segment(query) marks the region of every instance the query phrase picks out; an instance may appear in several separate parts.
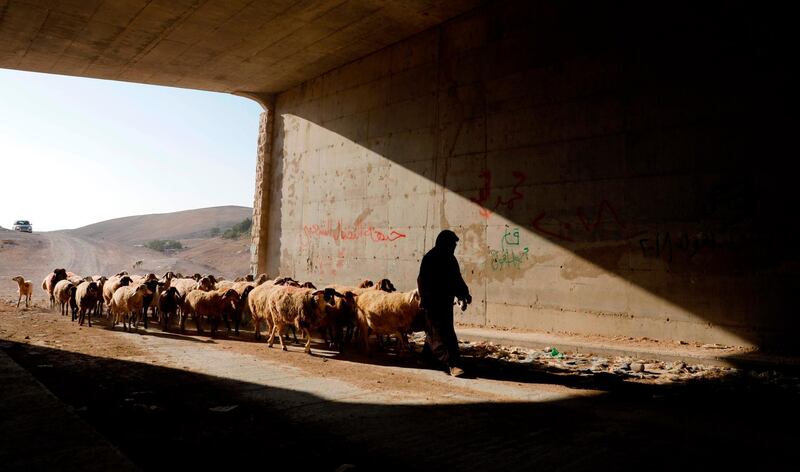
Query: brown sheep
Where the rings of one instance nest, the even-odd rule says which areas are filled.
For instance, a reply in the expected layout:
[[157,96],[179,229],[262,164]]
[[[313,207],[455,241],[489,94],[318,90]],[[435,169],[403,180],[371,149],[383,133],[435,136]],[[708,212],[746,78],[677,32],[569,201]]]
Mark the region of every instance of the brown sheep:
[[343,352],[345,342],[349,340],[357,321],[356,294],[352,291],[348,290],[344,290],[341,297],[336,297],[333,305],[326,305],[326,311],[325,316],[319,323],[318,328],[327,340],[330,348]]
[[23,296],[26,298],[26,302],[25,306],[28,307],[33,291],[33,285],[30,280],[26,280],[21,276],[16,276],[11,279],[18,283],[18,297],[17,308],[19,308],[20,301]]
[[92,278],[97,285],[98,290],[97,291],[96,304],[93,310],[92,316],[97,316],[98,314],[102,316],[103,312],[104,303],[103,292],[104,286],[108,278],[104,276],[95,275]]
[[76,287],[76,290],[74,298],[79,311],[78,323],[82,326],[88,312],[88,324],[90,328],[92,325],[92,319],[91,310],[96,308],[98,298],[102,298],[100,294],[100,290],[96,282],[88,282],[84,281]]
[[67,271],[62,268],[56,269],[45,277],[42,283],[42,289],[48,294],[50,306],[51,311],[55,306],[55,298],[53,293],[55,286],[59,281],[67,279]]
[[162,326],[162,331],[167,331],[171,317],[177,316],[178,307],[182,303],[176,287],[169,287],[161,293],[161,294],[158,298],[158,305]]
[[194,290],[188,293],[184,302],[184,306],[186,310],[181,316],[180,325],[181,332],[185,331],[185,322],[187,317],[191,315],[196,324],[198,333],[202,335],[203,331],[201,321],[203,316],[207,317],[211,324],[212,335],[216,333],[219,321],[223,317],[223,312],[230,309],[227,305],[238,303],[240,298],[238,293],[232,289],[225,290],[216,290],[210,291]]

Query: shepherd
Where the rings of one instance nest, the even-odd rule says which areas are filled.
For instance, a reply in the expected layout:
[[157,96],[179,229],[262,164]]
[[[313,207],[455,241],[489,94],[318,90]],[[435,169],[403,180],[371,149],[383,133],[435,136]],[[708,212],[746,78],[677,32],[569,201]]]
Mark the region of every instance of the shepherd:
[[420,297],[420,305],[424,312],[426,320],[426,336],[423,354],[429,359],[433,358],[447,368],[450,374],[455,377],[464,376],[457,338],[454,328],[453,301],[457,299],[463,312],[472,301],[469,290],[461,275],[459,265],[454,253],[459,239],[453,231],[443,230],[438,235],[434,247],[426,253],[422,260],[417,281]]

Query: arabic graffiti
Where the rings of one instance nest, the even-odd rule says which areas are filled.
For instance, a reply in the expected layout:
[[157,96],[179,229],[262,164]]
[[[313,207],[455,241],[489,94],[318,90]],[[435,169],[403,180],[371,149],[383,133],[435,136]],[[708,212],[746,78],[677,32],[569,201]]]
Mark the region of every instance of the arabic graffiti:
[[489,254],[492,269],[496,271],[509,268],[520,269],[523,262],[528,260],[529,256],[529,248],[525,247],[520,250],[520,239],[519,228],[510,229],[506,224],[506,229],[500,241],[501,249],[490,249]]
[[496,195],[496,200],[492,203],[492,175],[491,170],[486,169],[478,175],[483,181],[483,186],[479,191],[478,196],[470,199],[472,202],[481,206],[479,212],[481,216],[488,220],[491,214],[501,207],[504,207],[510,210],[514,209],[514,202],[521,199],[525,196],[519,191],[519,187],[524,183],[527,177],[525,173],[520,171],[513,171],[512,176],[517,180],[512,188],[512,195],[506,198],[500,195]]
[[[590,240],[597,231],[605,227],[618,231],[625,237],[627,228],[612,205],[606,200],[602,200],[594,213],[594,218],[587,218],[583,207],[578,207],[573,218],[570,214],[571,222],[549,215],[544,211],[540,212],[531,222],[533,229],[540,233],[562,241],[572,242]],[[579,224],[574,223],[576,219]]]
[[303,226],[303,233],[307,239],[315,238],[328,237],[335,241],[358,240],[363,238],[376,243],[383,243],[392,242],[407,237],[407,235],[392,229],[380,229],[361,223],[354,225],[350,225],[342,224],[341,220],[335,221],[329,220],[320,226],[316,224]]
[[718,247],[717,241],[713,233],[701,232],[691,235],[684,232],[678,232],[671,235],[670,232],[656,232],[653,238],[644,238],[638,241],[642,251],[643,257],[651,257],[660,258],[668,262],[673,262],[673,254],[685,254],[686,258],[690,260],[700,251],[714,249]]

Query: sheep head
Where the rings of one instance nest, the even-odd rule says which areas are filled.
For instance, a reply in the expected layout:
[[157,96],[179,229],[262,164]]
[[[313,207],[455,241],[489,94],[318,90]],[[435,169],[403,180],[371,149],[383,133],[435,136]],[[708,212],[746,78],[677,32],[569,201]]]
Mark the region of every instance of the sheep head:
[[389,293],[397,291],[395,287],[389,279],[380,279],[375,286],[376,289],[384,291]]
[[53,270],[54,276],[52,280],[53,284],[57,283],[59,281],[67,279],[68,275],[66,269],[60,268],[58,268]]
[[358,284],[357,288],[369,288],[374,286],[374,284],[371,280],[365,279]]

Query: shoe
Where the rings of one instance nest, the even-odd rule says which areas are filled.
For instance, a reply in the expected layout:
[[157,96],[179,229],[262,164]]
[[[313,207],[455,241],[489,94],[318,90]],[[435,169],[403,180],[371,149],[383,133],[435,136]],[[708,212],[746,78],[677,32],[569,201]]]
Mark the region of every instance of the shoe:
[[462,368],[458,367],[450,367],[450,375],[454,377],[459,377],[463,376],[465,372]]

